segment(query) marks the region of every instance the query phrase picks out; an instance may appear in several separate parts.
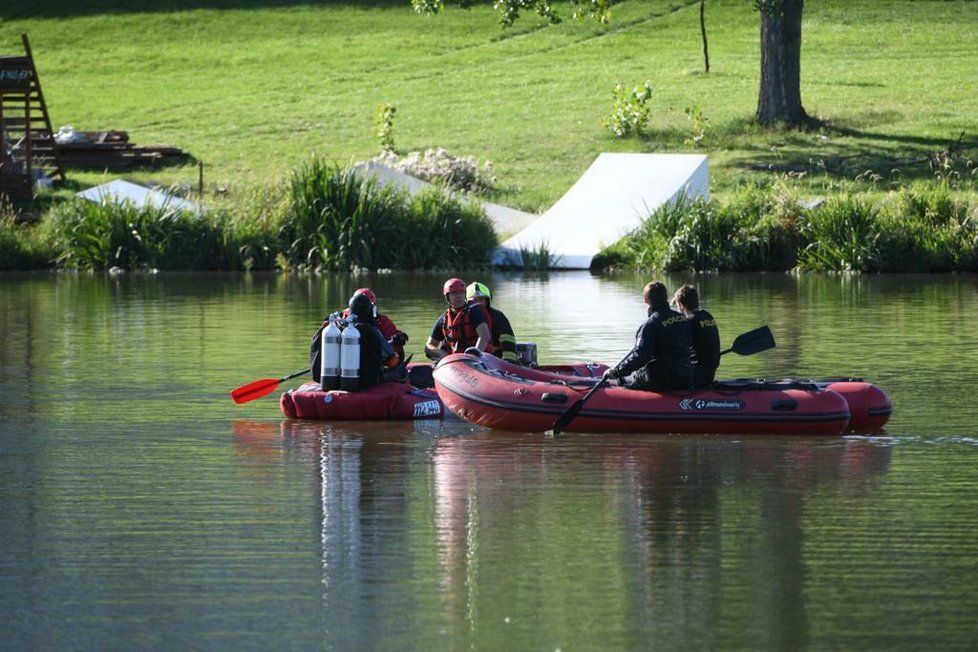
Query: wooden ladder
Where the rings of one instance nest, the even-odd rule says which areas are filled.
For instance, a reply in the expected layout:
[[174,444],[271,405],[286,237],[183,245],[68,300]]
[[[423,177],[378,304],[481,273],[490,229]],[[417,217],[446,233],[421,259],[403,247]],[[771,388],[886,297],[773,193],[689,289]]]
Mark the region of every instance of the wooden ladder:
[[65,181],[65,174],[60,162],[49,115],[45,103],[27,34],[23,34],[24,56],[0,56],[0,194],[5,194],[12,198],[28,198],[32,196],[35,176],[42,173],[61,182]]

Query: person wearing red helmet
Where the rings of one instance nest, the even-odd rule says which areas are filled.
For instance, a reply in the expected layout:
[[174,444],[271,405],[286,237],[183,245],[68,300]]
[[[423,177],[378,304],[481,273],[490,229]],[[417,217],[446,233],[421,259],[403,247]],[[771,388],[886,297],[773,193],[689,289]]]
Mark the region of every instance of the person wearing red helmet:
[[475,302],[466,302],[466,283],[458,278],[451,278],[443,285],[443,294],[448,304],[446,311],[435,322],[425,347],[425,352],[428,358],[436,361],[449,354],[463,352],[468,348],[474,346],[483,351],[487,351],[491,346],[491,334],[488,320],[481,305]]
[[621,385],[629,388],[660,392],[673,390],[692,389],[693,377],[690,352],[692,343],[691,325],[684,315],[670,308],[666,287],[662,282],[654,281],[647,284],[644,289],[644,300],[648,308],[648,319],[641,325],[636,333],[636,343],[629,353],[616,365],[604,373],[605,380],[621,378]]
[[[369,303],[359,300],[357,305],[361,307],[361,324],[368,323],[376,328],[393,351],[398,361],[405,361],[404,345],[408,340],[408,336],[397,328],[391,319],[384,315],[378,313],[376,303],[376,295],[370,288],[364,287],[356,290],[350,298],[350,303],[362,296]],[[322,339],[322,332],[328,325],[331,317],[327,317],[312,338],[310,345],[310,364],[314,381],[319,382]],[[348,307],[335,314],[344,319],[349,319],[352,309]],[[369,310],[364,309],[369,305]]]
[[[351,320],[344,328],[355,328],[360,334],[360,351],[358,389],[364,389],[383,382],[401,381],[407,378],[407,371],[398,355],[377,326],[376,308],[367,295],[359,291],[351,297],[347,308],[343,312],[343,318]],[[335,318],[339,313],[334,313],[324,324],[313,338],[310,348],[310,364],[314,381],[321,382],[320,362],[322,353],[322,330],[328,326],[330,318]]]
[[[373,312],[375,324],[383,335],[391,345],[398,356],[401,360],[405,360],[404,349],[404,345],[409,339],[407,334],[399,330],[394,323],[387,315],[379,313],[377,309],[377,299],[375,293],[367,287],[357,289],[353,294],[353,298],[362,295],[367,297],[373,307]],[[342,315],[346,319],[349,315],[349,308],[343,310]]]

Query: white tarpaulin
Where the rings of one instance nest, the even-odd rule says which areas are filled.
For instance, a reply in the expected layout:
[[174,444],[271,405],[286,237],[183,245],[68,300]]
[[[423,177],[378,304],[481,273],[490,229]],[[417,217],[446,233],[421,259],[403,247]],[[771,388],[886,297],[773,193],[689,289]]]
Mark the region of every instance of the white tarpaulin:
[[503,242],[494,254],[494,263],[500,265],[521,264],[520,249],[537,252],[544,246],[557,260],[553,267],[568,269],[588,269],[594,256],[604,247],[612,244],[630,233],[660,206],[674,200],[683,192],[689,197],[708,197],[707,157],[701,155],[618,153],[602,153],[598,157],[568,192],[540,217],[514,236]]
[[159,209],[165,207],[197,213],[202,209],[196,204],[165,192],[152,189],[122,180],[115,180],[80,192],[76,196],[95,202],[123,203],[128,202],[137,207],[149,206]]

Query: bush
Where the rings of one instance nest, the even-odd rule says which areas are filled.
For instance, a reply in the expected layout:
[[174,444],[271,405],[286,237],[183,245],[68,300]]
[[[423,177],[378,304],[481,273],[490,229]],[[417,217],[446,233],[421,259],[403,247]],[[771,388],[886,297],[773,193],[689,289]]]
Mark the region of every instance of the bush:
[[43,269],[51,266],[50,248],[43,241],[36,226],[17,223],[12,213],[8,213],[0,209],[0,271],[25,270]]
[[372,270],[392,266],[390,243],[395,241],[397,223],[403,219],[405,208],[404,194],[387,187],[380,187],[372,177],[359,174],[352,168],[341,168],[334,164],[328,164],[318,157],[292,174],[289,186],[289,204],[280,232],[283,256],[289,265],[305,269],[349,271],[358,268]]
[[969,205],[953,196],[947,185],[943,183],[937,187],[923,190],[905,189],[898,193],[892,201],[882,209],[881,218],[882,233],[880,241],[882,271],[941,272],[969,268],[969,259],[973,259],[974,222],[968,219]]
[[492,223],[479,206],[466,200],[451,196],[439,190],[434,189],[420,193],[411,199],[406,220],[400,225],[399,234],[393,242],[396,250],[395,265],[404,269],[459,268],[464,269],[488,264],[492,252],[498,243]]
[[59,265],[67,268],[96,270],[117,267],[124,269],[193,269],[212,270],[227,269],[225,217],[208,218],[168,207],[137,206],[131,203],[94,202],[74,199],[57,207],[49,213],[47,226]]
[[645,82],[643,86],[636,86],[631,91],[627,90],[622,82],[617,82],[612,91],[613,101],[612,111],[609,117],[605,119],[605,125],[615,137],[622,138],[633,134],[640,135],[645,131],[649,120],[650,112],[648,102],[652,95],[652,88],[650,82]]
[[374,178],[359,174],[351,168],[343,169],[325,164],[317,159],[295,174],[290,185],[289,205],[281,228],[282,246],[286,263],[300,268],[338,270],[394,268],[417,269],[470,267],[486,264],[497,242],[492,224],[478,205],[436,189],[423,192],[412,198],[405,193],[378,186]]
[[809,212],[808,219],[803,228],[804,235],[809,244],[799,253],[799,268],[809,271],[851,271],[860,272],[879,271],[881,260],[879,243],[881,231],[878,208],[862,197],[847,195],[840,198],[833,198],[821,206]]
[[770,191],[748,186],[726,204],[681,196],[676,201],[658,208],[629,239],[627,250],[631,251],[638,266],[666,270],[710,270],[737,271],[789,269],[793,266],[800,238],[797,218],[800,210],[792,199],[776,196]]

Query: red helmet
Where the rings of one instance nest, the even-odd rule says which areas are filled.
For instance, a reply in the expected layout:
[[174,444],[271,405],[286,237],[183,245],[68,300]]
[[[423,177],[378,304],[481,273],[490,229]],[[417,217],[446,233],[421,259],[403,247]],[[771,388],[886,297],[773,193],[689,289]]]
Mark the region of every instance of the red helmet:
[[361,295],[365,295],[369,300],[372,304],[376,304],[376,297],[373,291],[369,288],[364,287],[358,289],[353,293],[353,297]]
[[451,278],[444,283],[443,290],[443,294],[447,295],[450,293],[457,292],[466,293],[466,286],[464,281],[459,278]]

